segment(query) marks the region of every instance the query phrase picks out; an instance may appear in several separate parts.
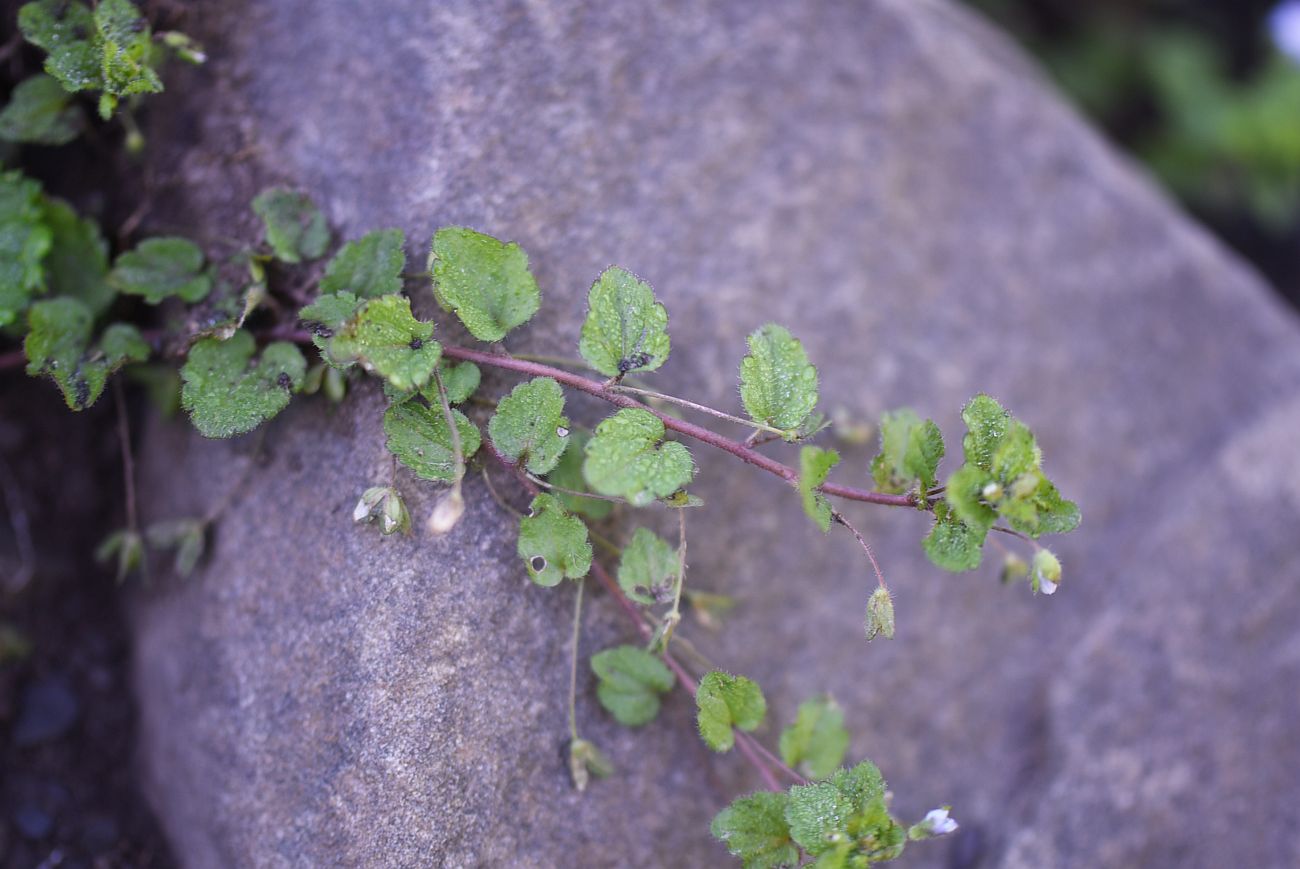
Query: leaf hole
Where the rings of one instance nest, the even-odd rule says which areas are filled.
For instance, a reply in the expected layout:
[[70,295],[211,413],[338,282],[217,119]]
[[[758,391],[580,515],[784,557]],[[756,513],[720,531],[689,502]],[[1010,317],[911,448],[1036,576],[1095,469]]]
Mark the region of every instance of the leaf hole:
[[531,558],[529,562],[532,569],[535,573],[540,573],[545,570],[547,563],[546,558],[540,555],[536,555]]

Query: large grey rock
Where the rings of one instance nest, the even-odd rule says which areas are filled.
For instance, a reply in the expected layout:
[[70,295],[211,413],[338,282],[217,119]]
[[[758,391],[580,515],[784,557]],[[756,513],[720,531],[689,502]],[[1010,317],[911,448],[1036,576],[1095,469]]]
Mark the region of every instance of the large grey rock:
[[[651,279],[673,313],[674,359],[654,380],[667,389],[730,407],[745,333],[772,318],[801,334],[822,368],[825,400],[866,418],[905,402],[937,418],[958,450],[960,404],[980,388],[994,393],[1037,429],[1054,477],[1085,509],[1083,529],[1060,543],[1068,582],[1053,599],[999,588],[991,573],[945,576],[920,555],[921,516],[857,508],[896,589],[899,639],[865,645],[859,619],[872,579],[851,539],[812,531],[789,490],[723,456],[696,449],[707,508],[692,517],[691,583],[744,598],[725,632],[700,642],[719,663],[761,679],[775,714],[768,740],[808,693],[833,691],[855,729],[852,753],[880,763],[907,817],[951,801],[964,831],[905,859],[913,866],[1287,866],[1300,860],[1297,547],[1300,331],[1254,276],[1177,212],[1052,95],[1015,51],[965,14],[935,0],[755,3],[284,1],[213,6],[195,26],[214,48],[212,64],[153,113],[165,164],[189,201],[175,220],[220,236],[235,231],[258,182],[281,179],[313,192],[345,235],[400,224],[421,248],[435,225],[465,223],[523,243],[545,290],[543,314],[508,343],[517,351],[571,353],[587,283],[612,261]],[[364,485],[386,474],[377,395],[365,390],[337,412],[303,401],[270,427],[261,466],[221,523],[203,575],[142,597],[135,616],[146,788],[187,865],[707,866],[724,859],[705,831],[711,813],[755,781],[737,758],[705,758],[679,693],[659,721],[634,734],[613,727],[583,690],[581,728],[611,752],[621,774],[578,797],[561,763],[570,590],[529,588],[513,553],[513,521],[473,479],[467,518],[448,539],[385,540],[350,523],[349,507]],[[156,427],[145,472],[151,515],[200,511],[235,483],[251,447],[207,443],[176,428]],[[628,633],[598,597],[583,644],[587,653]],[[427,515],[436,493],[402,476],[417,516]],[[870,450],[848,449],[840,471],[862,479]],[[577,399],[574,413],[593,420],[603,409]]]

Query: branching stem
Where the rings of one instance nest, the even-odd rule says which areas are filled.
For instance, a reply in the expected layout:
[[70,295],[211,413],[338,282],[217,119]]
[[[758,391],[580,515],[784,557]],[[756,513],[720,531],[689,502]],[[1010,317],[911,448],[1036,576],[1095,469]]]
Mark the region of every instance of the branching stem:
[[[444,344],[443,354],[451,358],[512,371],[531,376],[545,376],[620,407],[645,410],[659,418],[666,428],[729,453],[784,480],[788,485],[797,486],[799,475],[796,470],[733,440],[695,424],[666,415],[607,384],[550,366],[513,357]],[[882,493],[828,482],[820,488],[824,494],[850,500],[896,507],[917,507],[911,496]]]

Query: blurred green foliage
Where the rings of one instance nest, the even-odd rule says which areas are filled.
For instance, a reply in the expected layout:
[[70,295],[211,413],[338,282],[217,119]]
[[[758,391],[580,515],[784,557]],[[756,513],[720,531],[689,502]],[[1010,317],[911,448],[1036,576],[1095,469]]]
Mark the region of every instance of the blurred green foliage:
[[1175,195],[1295,297],[1300,296],[1300,257],[1296,253],[1300,232],[1300,63],[1278,51],[1269,35],[1268,17],[1275,4],[1248,0],[1230,3],[1163,0],[1101,0],[1084,4],[1034,0],[966,0],[1020,39],[1044,64],[1061,88],[1119,144],[1140,158]]

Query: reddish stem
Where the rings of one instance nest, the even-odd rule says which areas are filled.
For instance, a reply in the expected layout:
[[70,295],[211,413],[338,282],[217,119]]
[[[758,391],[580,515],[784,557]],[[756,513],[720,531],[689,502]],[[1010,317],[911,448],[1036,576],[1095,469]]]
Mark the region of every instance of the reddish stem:
[[[658,417],[667,428],[727,452],[754,466],[773,474],[793,486],[798,486],[799,472],[741,443],[725,437],[703,427],[668,415],[649,407],[629,396],[610,389],[606,384],[544,364],[466,348],[444,345],[442,354],[457,359],[514,371],[532,376],[545,376],[623,408],[634,408],[648,411]],[[916,507],[910,496],[883,493],[832,483],[827,483],[821,487],[821,492],[850,500],[899,507]]]

